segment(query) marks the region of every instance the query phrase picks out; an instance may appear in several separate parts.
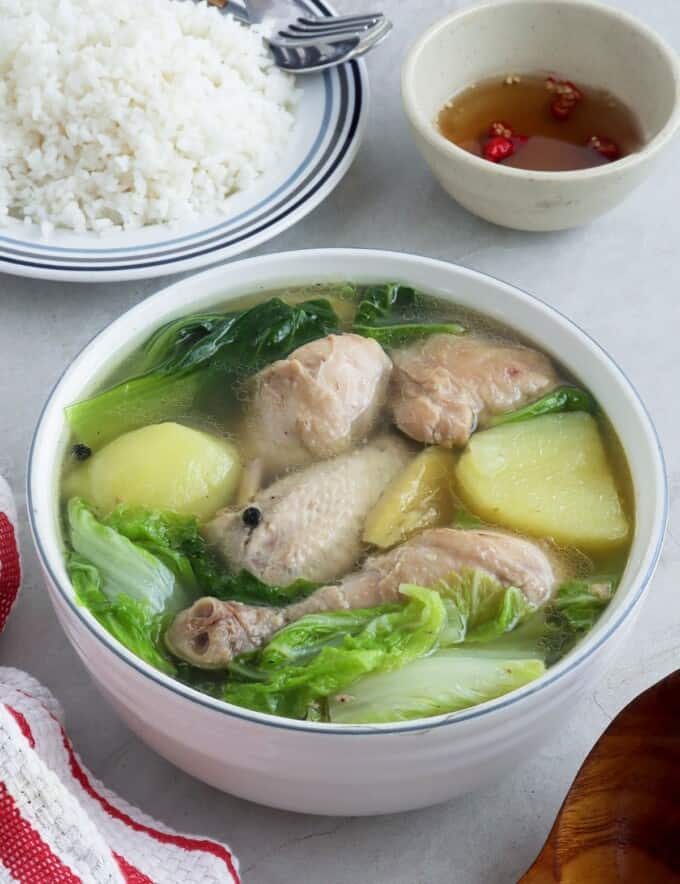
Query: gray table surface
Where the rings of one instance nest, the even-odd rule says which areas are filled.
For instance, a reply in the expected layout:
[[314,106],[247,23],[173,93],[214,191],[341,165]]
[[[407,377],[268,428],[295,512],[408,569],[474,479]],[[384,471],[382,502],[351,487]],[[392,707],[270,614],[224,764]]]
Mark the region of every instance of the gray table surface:
[[[591,226],[568,233],[544,235],[511,232],[487,224],[461,210],[438,187],[412,145],[400,107],[398,75],[405,47],[422,27],[459,3],[430,0],[383,0],[382,7],[396,22],[392,38],[369,58],[373,103],[366,140],[349,174],[327,201],[304,221],[259,252],[322,246],[370,246],[414,252],[462,263],[512,282],[555,305],[597,338],[622,366],[648,404],[665,446],[671,485],[671,523],[663,557],[635,633],[595,687],[575,705],[566,728],[493,787],[442,806],[383,818],[321,818],[274,811],[222,794],[173,768],[132,735],[98,694],[52,614],[25,524],[22,529],[25,578],[21,597],[0,642],[0,663],[25,669],[44,682],[63,703],[74,744],[95,774],[128,800],[180,830],[227,839],[240,858],[247,884],[348,884],[357,880],[396,884],[506,884],[516,880],[539,850],[568,787],[585,754],[613,716],[635,695],[678,666],[680,638],[680,540],[680,469],[678,377],[680,373],[680,174],[680,145],[675,146],[663,167],[620,208]],[[170,280],[76,286],[0,276],[0,471],[13,483],[23,516],[25,464],[31,434],[43,401],[61,370],[98,329]],[[621,0],[613,4],[637,14],[680,49],[680,6],[676,0]],[[365,0],[338,3],[344,12],[366,8]]]

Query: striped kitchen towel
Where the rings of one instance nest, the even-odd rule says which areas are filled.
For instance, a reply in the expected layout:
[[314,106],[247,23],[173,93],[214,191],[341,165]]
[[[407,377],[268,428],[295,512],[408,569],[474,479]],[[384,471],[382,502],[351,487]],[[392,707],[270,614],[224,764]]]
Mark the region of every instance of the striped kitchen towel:
[[[0,666],[0,882],[30,884],[180,884],[239,884],[238,862],[226,845],[208,839],[178,834],[135,809],[104,787],[82,764],[64,730],[61,708],[51,693],[25,672]],[[5,623],[20,583],[20,564],[16,534],[16,512],[6,483],[0,476],[0,631]]]
[[0,632],[2,631],[9,615],[10,610],[16,598],[19,588],[21,576],[18,542],[16,533],[17,515],[11,491],[5,480],[0,475]]

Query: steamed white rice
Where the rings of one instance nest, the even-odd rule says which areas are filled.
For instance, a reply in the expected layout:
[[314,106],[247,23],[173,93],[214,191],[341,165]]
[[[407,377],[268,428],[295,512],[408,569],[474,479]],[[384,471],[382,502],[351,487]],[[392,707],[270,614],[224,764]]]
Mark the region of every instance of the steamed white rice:
[[276,68],[258,30],[245,26],[204,3],[176,0],[0,0],[0,224],[12,217],[42,225],[44,232],[56,227],[102,231],[176,221],[223,211],[228,196],[246,187],[276,163],[286,146],[294,121],[296,91],[293,79]]

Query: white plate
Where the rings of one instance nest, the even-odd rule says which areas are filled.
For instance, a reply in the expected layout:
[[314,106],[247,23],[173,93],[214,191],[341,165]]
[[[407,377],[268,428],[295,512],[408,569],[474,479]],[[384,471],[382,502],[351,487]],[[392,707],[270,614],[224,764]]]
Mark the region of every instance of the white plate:
[[[259,178],[252,187],[231,197],[231,213],[171,226],[154,225],[131,232],[115,232],[104,235],[94,233],[78,234],[63,230],[55,231],[46,240],[37,227],[15,222],[0,231],[0,271],[37,278],[86,282],[132,279],[177,273],[233,257],[268,240],[303,218],[331,192],[348,170],[359,146],[366,118],[368,94],[367,75],[363,61],[353,61],[323,73],[297,77],[301,94],[295,127],[287,153],[275,170]],[[333,14],[331,8],[320,0],[295,0],[302,10],[325,15]]]

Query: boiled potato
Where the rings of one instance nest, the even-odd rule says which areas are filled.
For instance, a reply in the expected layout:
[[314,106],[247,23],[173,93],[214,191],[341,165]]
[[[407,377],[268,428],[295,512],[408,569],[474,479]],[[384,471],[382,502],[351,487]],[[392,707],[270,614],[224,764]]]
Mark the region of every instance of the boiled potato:
[[108,513],[120,503],[124,503],[171,510],[205,519],[213,515],[217,509],[228,504],[235,491],[241,474],[241,466],[236,448],[226,440],[176,423],[166,422],[125,433],[106,445],[72,473],[67,482],[67,493],[84,497],[102,513]]
[[457,488],[465,503],[484,519],[528,534],[551,537],[561,544],[594,549],[612,547],[625,541],[630,532],[596,421],[587,413],[575,412],[541,416],[522,423],[508,424],[474,434],[456,466]]
[[452,487],[456,458],[452,452],[438,447],[429,447],[416,456],[406,469],[390,483],[366,518],[363,540],[385,549],[399,543],[415,532],[427,528],[449,523],[453,517],[455,502]]

